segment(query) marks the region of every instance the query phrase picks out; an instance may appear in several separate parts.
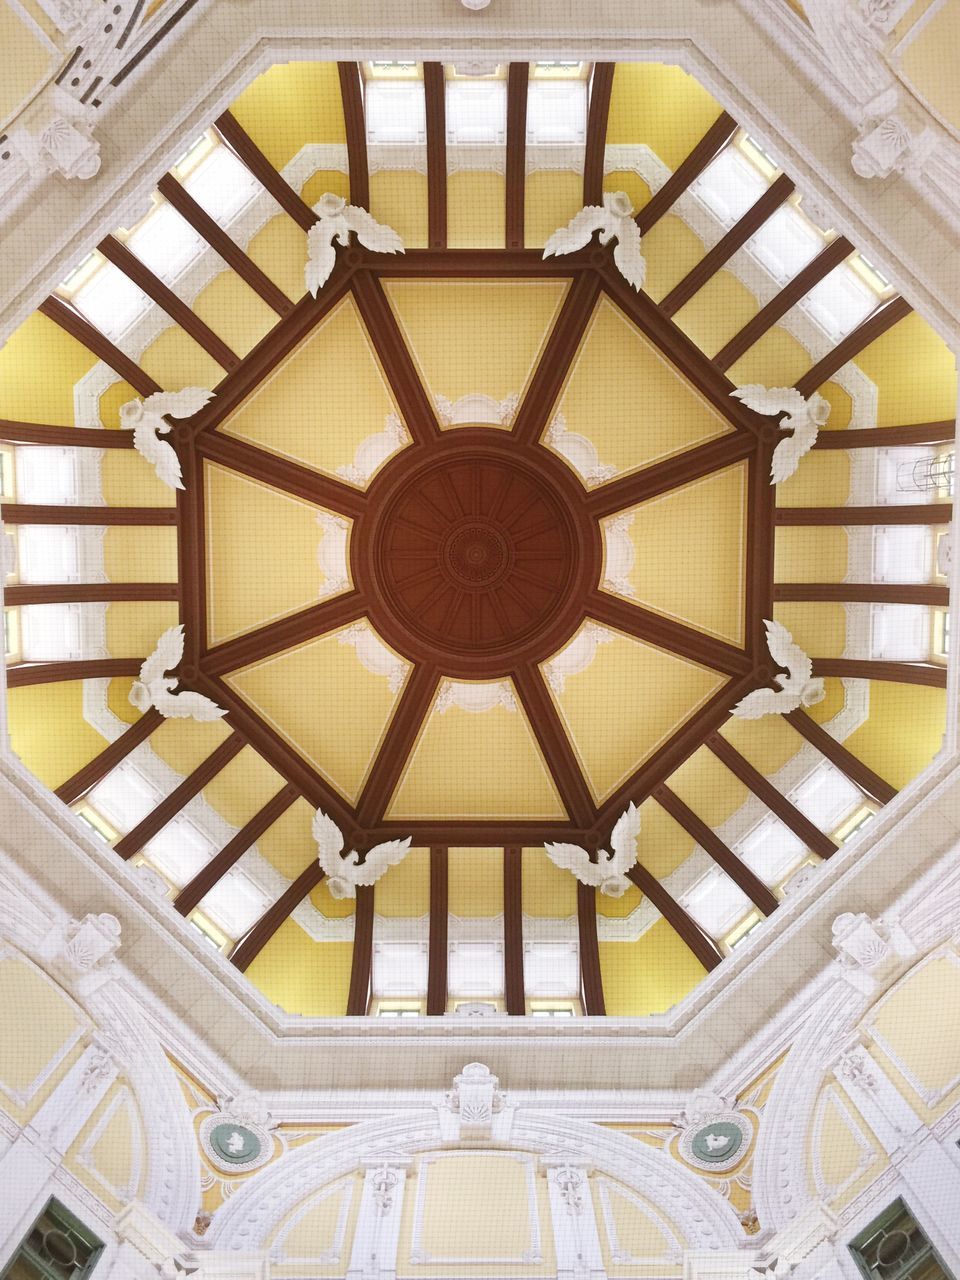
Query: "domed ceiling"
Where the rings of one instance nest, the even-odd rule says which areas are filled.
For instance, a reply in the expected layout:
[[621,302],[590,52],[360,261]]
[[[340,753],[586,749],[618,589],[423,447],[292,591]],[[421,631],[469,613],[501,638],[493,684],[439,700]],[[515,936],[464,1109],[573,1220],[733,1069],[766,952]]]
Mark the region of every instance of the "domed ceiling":
[[[766,149],[677,67],[556,63],[466,69],[414,63],[285,64],[256,79],[0,351],[0,434],[11,570],[6,585],[8,720],[14,750],[128,863],[144,891],[162,896],[281,1007],[297,1013],[655,1014],[673,1005],[766,920],[934,758],[943,732],[949,632],[947,584],[956,376],[949,350],[854,246],[818,220]],[[319,809],[358,855],[409,840],[375,884],[330,892],[312,829]],[[132,684],[163,634],[180,623],[185,644],[168,686],[202,695],[226,715],[195,720]],[[755,720],[732,714],[743,698],[789,679],[768,646],[767,619],[783,625],[811,660],[814,685]],[[636,854],[612,895],[589,884],[627,806],[638,807]],[[556,842],[584,849],[580,880],[544,852]],[[546,241],[607,194],[606,208],[582,234]]]

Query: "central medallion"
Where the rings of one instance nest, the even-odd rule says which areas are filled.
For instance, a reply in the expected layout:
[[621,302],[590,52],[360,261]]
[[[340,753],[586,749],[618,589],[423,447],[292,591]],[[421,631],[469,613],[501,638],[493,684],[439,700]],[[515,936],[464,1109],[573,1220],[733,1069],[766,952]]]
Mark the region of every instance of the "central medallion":
[[600,562],[596,527],[583,510],[582,491],[561,463],[543,449],[528,457],[503,431],[467,427],[445,435],[434,446],[404,451],[385,467],[371,488],[371,515],[353,541],[358,580],[372,583],[371,619],[383,638],[412,660],[437,662],[450,675],[479,677],[505,674],[520,662],[544,659],[571,635],[581,617],[584,592],[596,583]]

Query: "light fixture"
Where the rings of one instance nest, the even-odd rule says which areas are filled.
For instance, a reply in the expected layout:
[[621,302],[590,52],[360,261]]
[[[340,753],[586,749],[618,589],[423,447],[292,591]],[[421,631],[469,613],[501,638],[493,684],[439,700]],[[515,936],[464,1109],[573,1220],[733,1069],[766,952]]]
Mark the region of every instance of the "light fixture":
[[463,6],[471,10],[481,10],[489,6],[490,0],[460,0]]

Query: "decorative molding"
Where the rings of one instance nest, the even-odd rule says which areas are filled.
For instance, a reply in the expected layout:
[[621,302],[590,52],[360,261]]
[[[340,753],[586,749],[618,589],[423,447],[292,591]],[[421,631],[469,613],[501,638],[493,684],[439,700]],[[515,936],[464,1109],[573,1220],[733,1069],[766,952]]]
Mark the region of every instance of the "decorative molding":
[[837,952],[840,969],[846,981],[863,995],[873,995],[893,980],[917,954],[916,947],[902,926],[896,922],[888,924],[881,920],[872,920],[864,913],[844,913],[835,919],[832,926],[832,945]]
[[[270,1247],[270,1261],[277,1266],[336,1266],[341,1263],[348,1222],[354,1194],[355,1183],[352,1177],[348,1177],[325,1188],[309,1199],[284,1223]],[[333,1238],[330,1248],[320,1253],[309,1256],[303,1256],[287,1253],[286,1241],[304,1217],[333,1196],[340,1196]]]
[[683,1242],[679,1239],[667,1220],[647,1201],[629,1189],[604,1177],[596,1177],[596,1184],[603,1223],[612,1262],[618,1265],[652,1267],[663,1266],[664,1255],[638,1256],[633,1254],[620,1243],[610,1199],[610,1195],[618,1195],[646,1215],[658,1226],[667,1243],[666,1260],[677,1266],[682,1264],[684,1252]]
[[499,402],[483,393],[473,393],[458,398],[455,402],[442,395],[435,395],[434,404],[442,427],[483,424],[507,428],[511,426],[519,404],[519,395],[515,393],[509,395]]
[[[76,1157],[78,1164],[107,1191],[124,1205],[135,1198],[140,1188],[145,1144],[145,1137],[138,1112],[129,1089],[123,1084],[113,1095],[101,1112],[94,1127]],[[130,1178],[125,1186],[115,1186],[96,1165],[95,1148],[114,1117],[121,1109],[125,1110],[130,1118],[132,1137]]]
[[348,591],[351,585],[349,568],[348,549],[350,531],[348,522],[340,516],[324,511],[318,511],[316,519],[322,530],[317,552],[318,563],[324,578],[318,592],[318,599],[325,599]]
[[517,702],[512,684],[508,681],[486,682],[461,682],[448,679],[443,679],[434,706],[435,711],[442,714],[453,707],[475,714],[481,714],[499,707],[512,712],[517,711]]
[[437,1109],[441,1135],[444,1145],[460,1144],[467,1145],[490,1141],[505,1142],[509,1140],[514,1108],[506,1103],[505,1097],[499,1086],[499,1080],[484,1064],[469,1063],[454,1079],[453,1086]]
[[[89,1032],[90,1026],[89,1020],[80,1008],[76,1008],[76,1023],[50,1058],[31,1081],[21,1089],[12,1089],[0,1079],[0,1089],[18,1108],[26,1108],[45,1085],[71,1055],[79,1041]],[[35,964],[13,947],[0,943],[0,961],[11,959],[29,966],[46,984],[64,998],[65,993],[43,968]],[[3,894],[0,898],[0,908],[6,908],[9,900],[9,894]],[[11,918],[5,910],[0,909],[0,919],[8,922]]]
[[568,430],[564,413],[557,412],[543,438],[543,442],[568,461],[588,488],[602,484],[611,479],[618,473],[615,465],[601,462],[594,444],[588,437]]
[[701,1171],[714,1173],[725,1172],[741,1164],[754,1137],[754,1126],[746,1116],[718,1095],[708,1092],[694,1094],[680,1118],[682,1129],[676,1144],[677,1151],[685,1161]]
[[601,584],[604,589],[628,598],[635,598],[636,591],[630,579],[635,560],[635,547],[629,532],[635,518],[632,512],[622,512],[617,515],[604,520],[602,524],[602,534],[604,542],[604,576]]
[[278,1151],[271,1131],[276,1127],[269,1112],[256,1094],[249,1092],[218,1100],[217,1110],[204,1117],[198,1131],[198,1138],[205,1157],[213,1166],[226,1173],[232,1174],[249,1173],[268,1163]]
[[[818,1196],[826,1204],[833,1203],[842,1198],[879,1160],[878,1153],[866,1134],[859,1118],[854,1115],[841,1093],[834,1089],[826,1089],[821,1093],[814,1117],[811,1141],[811,1168]],[[822,1150],[823,1134],[828,1112],[832,1109],[850,1133],[860,1154],[856,1167],[838,1184],[828,1184],[822,1165]]]
[[403,686],[410,665],[385,645],[367,622],[356,622],[337,633],[338,644],[352,646],[361,665],[372,674],[386,679],[391,693],[398,694]]
[[587,620],[572,641],[554,657],[544,664],[543,669],[551,690],[558,696],[562,695],[566,680],[587,670],[592,663],[599,645],[610,643],[616,638],[614,632],[599,624]]
[[396,413],[389,413],[381,431],[369,435],[357,446],[352,463],[337,467],[337,474],[350,483],[364,488],[384,462],[411,442],[410,435]]

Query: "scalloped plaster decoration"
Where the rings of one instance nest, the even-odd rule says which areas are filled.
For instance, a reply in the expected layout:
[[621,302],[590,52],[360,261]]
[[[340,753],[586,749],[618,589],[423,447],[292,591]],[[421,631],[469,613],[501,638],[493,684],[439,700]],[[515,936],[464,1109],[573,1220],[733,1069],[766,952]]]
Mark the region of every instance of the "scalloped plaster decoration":
[[317,514],[317,522],[323,531],[317,549],[318,564],[324,576],[318,593],[320,600],[346,591],[350,587],[347,550],[349,533],[349,525],[345,519],[320,510]]
[[507,681],[492,683],[471,683],[446,680],[442,683],[436,702],[436,710],[442,714],[453,706],[472,713],[482,713],[500,706],[510,711],[516,711],[517,705],[513,689]]
[[605,482],[615,477],[617,469],[613,464],[601,463],[594,443],[585,436],[568,430],[563,412],[558,412],[553,419],[544,437],[545,442],[565,458],[581,477],[586,485],[591,487]]
[[361,664],[371,673],[386,678],[392,693],[397,694],[402,686],[405,678],[407,667],[405,662],[394,654],[365,623],[359,622],[348,627],[337,635],[340,645],[352,645]]
[[350,483],[360,487],[365,487],[373,475],[386,459],[411,442],[411,437],[396,413],[388,413],[382,430],[368,436],[357,446],[352,464],[341,465],[336,470],[338,475]]
[[612,632],[596,623],[588,621],[567,647],[543,666],[549,685],[555,694],[563,694],[566,678],[583,673],[593,662],[598,645],[611,643],[615,637]]
[[445,427],[457,425],[484,424],[503,427],[507,427],[512,424],[519,402],[519,394],[512,393],[499,402],[482,393],[472,393],[459,398],[454,402],[441,395],[437,395],[434,402],[441,425]]
[[623,512],[604,522],[602,528],[605,550],[603,588],[623,596],[633,598],[637,594],[630,579],[635,559],[635,547],[628,531],[633,526],[634,517],[632,513]]

